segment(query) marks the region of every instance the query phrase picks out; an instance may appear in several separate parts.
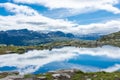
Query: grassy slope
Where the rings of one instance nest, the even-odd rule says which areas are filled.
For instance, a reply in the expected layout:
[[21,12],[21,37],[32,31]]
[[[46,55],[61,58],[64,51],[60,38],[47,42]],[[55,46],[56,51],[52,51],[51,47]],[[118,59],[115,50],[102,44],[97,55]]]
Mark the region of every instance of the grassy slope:
[[118,32],[107,35],[104,36],[100,39],[98,41],[104,44],[111,45],[115,46],[120,47],[120,31]]

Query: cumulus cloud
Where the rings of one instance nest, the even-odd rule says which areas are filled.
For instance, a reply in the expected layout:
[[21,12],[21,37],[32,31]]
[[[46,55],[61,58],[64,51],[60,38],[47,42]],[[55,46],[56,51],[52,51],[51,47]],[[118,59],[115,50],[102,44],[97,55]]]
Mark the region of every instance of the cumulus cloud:
[[56,30],[67,29],[67,30],[71,27],[78,25],[70,21],[68,21],[61,19],[53,19],[43,16],[39,13],[31,8],[27,6],[12,4],[14,3],[0,3],[0,7],[3,7],[10,12],[15,13],[15,15],[4,16],[0,16],[0,21],[1,19],[0,24],[1,22],[0,29],[0,30],[4,30],[17,29],[21,29],[26,28],[32,30]]
[[83,0],[85,1],[81,0],[50,0],[52,1],[46,0],[13,0],[14,2],[19,3],[33,4],[37,4],[42,5],[49,8],[50,9],[67,9],[68,15],[73,15],[82,13],[93,12],[99,10],[103,10],[114,13],[114,14],[118,14],[120,13],[120,9],[114,6],[114,5],[119,4],[120,0]]
[[[0,30],[5,30],[18,29],[22,29],[26,28],[26,29],[38,31],[41,30],[49,30],[47,31],[58,30],[69,31],[69,27],[70,28],[76,25],[77,24],[68,21],[60,20],[56,20],[42,16],[38,15],[40,16],[30,16],[20,15],[17,15],[13,16],[6,16],[6,17],[4,16],[0,16],[0,18],[1,22],[0,20],[1,27],[0,25]],[[67,30],[64,30],[65,29]]]
[[[105,21],[107,22],[92,23],[84,25],[82,25],[75,23],[74,22],[62,19],[54,19],[46,17],[41,14],[35,10],[30,7],[23,5],[19,5],[12,3],[0,3],[0,7],[4,7],[8,12],[11,12],[15,14],[16,15],[0,16],[0,30],[4,30],[19,29],[23,29],[25,28],[31,30],[38,31],[42,30],[53,31],[58,31],[69,32],[77,34],[84,34],[97,33],[106,34],[118,31],[120,30],[120,19],[111,20]],[[110,4],[113,2],[107,2]],[[112,3],[116,3],[118,2],[114,2]]]
[[[106,57],[105,56],[111,59],[119,59],[120,57],[120,48],[109,46],[102,46],[104,47],[99,48],[101,47],[95,48],[80,48],[70,47],[66,47],[59,49],[53,49],[52,51],[46,50],[41,50],[37,51],[37,50],[30,51],[24,54],[18,55],[20,54],[13,54],[1,55],[0,58],[0,67],[8,66],[12,66],[17,67],[17,70],[21,73],[29,73],[37,71],[38,69],[49,63],[55,62],[58,61],[63,61],[71,59],[77,57],[81,55],[85,55],[98,56],[102,56]],[[113,71],[117,70],[120,66],[116,65],[117,66],[114,66],[118,68],[114,68],[111,70]],[[73,66],[71,66],[71,68],[74,67],[74,68],[78,68],[78,64],[76,67],[75,66],[74,64]],[[107,69],[102,69],[106,71],[111,71],[109,68]],[[96,70],[99,69],[94,66],[90,68],[93,68],[91,69],[95,68]],[[84,69],[81,65],[80,69]],[[89,68],[85,69],[88,70],[89,70]],[[59,57],[58,55],[59,53]]]
[[12,12],[16,14],[22,14],[30,16],[37,15],[38,15],[38,12],[31,8],[27,6],[19,5],[18,5],[11,3],[0,3],[0,7],[2,7],[9,11],[10,12]]
[[55,31],[60,30],[58,31],[69,32],[76,34],[84,34],[97,33],[106,34],[118,31],[120,31],[120,20],[113,20],[105,22],[97,23],[93,23],[85,25],[79,25],[75,23],[68,21],[57,19],[53,20],[55,19],[48,18],[40,15],[38,16],[30,16],[20,15],[17,15],[13,16],[0,16],[0,30],[4,30],[19,29],[23,29],[25,28],[31,30],[37,31],[42,30]]
[[115,19],[117,20],[109,20],[105,22],[97,23],[93,23],[86,25],[79,25],[76,29],[80,31],[82,32],[80,33],[87,34],[92,33],[96,33],[107,34],[115,32],[120,31],[120,22],[119,24],[120,20],[120,19]]

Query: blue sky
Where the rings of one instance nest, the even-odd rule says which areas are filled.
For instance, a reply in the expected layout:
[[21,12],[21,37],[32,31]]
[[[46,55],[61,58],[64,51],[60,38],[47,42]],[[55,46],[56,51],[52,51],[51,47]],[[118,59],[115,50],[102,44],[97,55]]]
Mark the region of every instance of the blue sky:
[[0,30],[22,29],[25,28],[32,30],[47,31],[57,31],[57,30],[66,32],[70,32],[78,34],[82,34],[97,33],[106,34],[118,31],[120,30],[120,0],[78,0],[36,0],[1,0],[0,3]]

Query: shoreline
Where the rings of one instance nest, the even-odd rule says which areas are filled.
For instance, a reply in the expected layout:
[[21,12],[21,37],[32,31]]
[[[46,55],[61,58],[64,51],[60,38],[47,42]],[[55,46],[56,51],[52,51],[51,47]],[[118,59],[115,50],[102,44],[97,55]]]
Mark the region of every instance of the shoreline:
[[12,53],[20,54],[24,54],[24,53],[29,51],[32,50],[46,50],[46,49],[51,51],[52,49],[56,48],[71,47],[77,47],[81,48],[79,47],[83,48],[81,47],[86,48],[92,48],[101,47],[105,45],[115,46],[116,47],[120,47],[119,45],[114,45],[109,43],[97,41],[76,41],[72,40],[74,41],[69,41],[55,42],[44,44],[39,45],[27,46],[18,46],[10,45],[8,46],[4,45],[0,45],[0,55],[7,54],[14,54]]
[[[19,72],[6,72],[0,73],[0,80],[6,80],[10,79],[13,80],[89,80],[87,79],[91,80],[95,79],[96,80],[103,79],[107,80],[105,79],[109,80],[107,79],[112,80],[118,80],[120,79],[119,75],[120,77],[120,73],[119,71],[113,72],[97,71],[99,72],[82,72],[81,70],[77,69],[64,69],[60,70],[50,71],[49,72],[42,74],[30,74],[20,75]],[[110,77],[111,75],[111,79]]]

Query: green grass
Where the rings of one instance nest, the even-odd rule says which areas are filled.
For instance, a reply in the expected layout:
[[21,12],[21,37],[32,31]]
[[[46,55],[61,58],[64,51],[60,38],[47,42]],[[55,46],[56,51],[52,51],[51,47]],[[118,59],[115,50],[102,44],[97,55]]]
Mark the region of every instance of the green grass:
[[[120,80],[120,72],[119,71],[115,72],[110,72],[112,73],[101,71],[103,72],[87,72],[77,71],[73,73],[70,80]],[[35,74],[37,75],[33,74],[26,74],[25,73],[24,78],[34,78],[32,77],[37,78],[42,77],[46,77],[47,80],[53,80],[52,73],[46,73],[44,74]],[[0,73],[0,79],[5,77],[9,75],[11,75],[12,75],[12,73],[10,74],[10,71],[9,73],[5,72],[6,73]],[[17,74],[13,76],[19,75]]]
[[83,73],[85,74],[81,73],[75,73],[72,78],[72,80],[84,80],[88,79],[95,80],[115,80],[120,79],[120,72],[114,72],[110,73],[106,72],[93,72],[89,73]]

